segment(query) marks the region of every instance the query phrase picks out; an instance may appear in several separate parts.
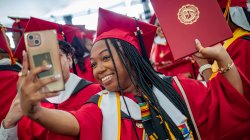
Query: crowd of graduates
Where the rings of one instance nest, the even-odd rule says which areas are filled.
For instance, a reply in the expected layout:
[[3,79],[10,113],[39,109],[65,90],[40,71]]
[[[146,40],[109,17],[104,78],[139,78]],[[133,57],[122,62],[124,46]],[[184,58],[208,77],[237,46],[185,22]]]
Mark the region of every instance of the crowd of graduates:
[[[250,13],[248,9],[246,0],[217,0],[233,34],[231,38],[212,46],[202,46],[202,42],[197,39],[193,40],[196,45],[197,53],[174,61],[167,39],[161,29],[157,16],[153,15],[148,23],[104,9],[99,8],[98,26],[96,31],[90,30],[80,25],[64,25],[40,19],[35,17],[25,18],[10,17],[14,22],[11,28],[0,25],[0,115],[0,140],[33,140],[37,139],[42,140],[56,139],[68,140],[72,139],[93,140],[154,140],[177,139],[191,140],[195,139],[214,140],[232,140],[237,139],[250,140],[250,72],[249,58],[250,48]],[[41,79],[37,78],[37,74],[51,69],[51,65],[44,65],[30,70],[28,55],[25,50],[24,33],[34,31],[52,30],[56,30],[57,34],[62,75]],[[48,84],[55,81],[61,76],[65,84],[65,90],[57,92],[52,92],[41,90]],[[11,32],[16,49],[12,50],[6,32]]]

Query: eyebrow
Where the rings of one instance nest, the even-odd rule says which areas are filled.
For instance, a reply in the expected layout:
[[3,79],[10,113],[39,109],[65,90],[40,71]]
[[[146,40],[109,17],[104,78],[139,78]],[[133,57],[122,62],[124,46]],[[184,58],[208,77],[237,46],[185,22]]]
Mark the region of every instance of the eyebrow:
[[106,51],[108,51],[108,49],[105,49],[99,52],[99,54],[101,54]]
[[[103,53],[104,52],[108,51],[108,49],[104,49],[98,53],[100,54],[99,55]],[[90,59],[94,59],[91,57],[90,55]]]

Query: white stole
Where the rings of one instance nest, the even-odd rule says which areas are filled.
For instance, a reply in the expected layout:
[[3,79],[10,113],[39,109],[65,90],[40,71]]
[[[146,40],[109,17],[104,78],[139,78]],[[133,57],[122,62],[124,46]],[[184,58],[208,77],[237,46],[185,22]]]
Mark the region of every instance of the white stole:
[[[98,107],[101,109],[103,117],[102,130],[102,140],[120,140],[121,126],[121,111],[127,114],[128,114],[123,98],[118,94],[120,93],[109,92],[105,90],[98,93],[100,96],[100,98],[98,102]],[[129,98],[124,96],[124,98],[127,104],[130,113],[132,118],[136,120],[141,120],[141,113],[139,105]]]
[[[98,107],[101,109],[103,117],[102,130],[102,140],[120,140],[121,128],[121,111],[122,111],[128,115],[128,111],[127,110],[124,102],[122,98],[123,97],[118,94],[120,93],[109,92],[105,90],[98,93],[100,96],[98,103]],[[160,104],[166,113],[167,113],[177,126],[181,125],[181,124],[185,123],[186,119],[186,118],[165,96],[160,90],[155,87],[153,87],[153,91],[157,98]],[[132,118],[136,120],[141,120],[141,111],[139,105],[129,98],[125,96],[124,97],[125,99]]]

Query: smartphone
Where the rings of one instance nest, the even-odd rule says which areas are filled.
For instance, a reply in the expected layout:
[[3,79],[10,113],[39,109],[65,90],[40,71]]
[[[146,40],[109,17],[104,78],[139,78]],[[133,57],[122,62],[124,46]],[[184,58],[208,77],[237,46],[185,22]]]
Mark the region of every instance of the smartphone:
[[44,90],[52,92],[64,90],[64,82],[62,72],[60,57],[59,52],[59,47],[56,30],[45,30],[43,31],[38,31],[28,32],[24,33],[24,36],[26,49],[28,56],[30,68],[31,70],[37,67],[45,65],[45,66],[50,64],[52,67],[50,70],[44,71],[40,73],[36,76],[40,79],[51,77],[60,74],[61,76],[58,80],[47,85],[46,86]]

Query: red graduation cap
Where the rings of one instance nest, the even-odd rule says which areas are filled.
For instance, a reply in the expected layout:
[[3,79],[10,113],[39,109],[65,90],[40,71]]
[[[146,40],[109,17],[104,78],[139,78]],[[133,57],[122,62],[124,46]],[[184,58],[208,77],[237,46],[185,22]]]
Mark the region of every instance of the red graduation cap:
[[137,28],[137,21],[133,18],[131,18],[127,16],[119,14],[100,8],[99,9],[99,14],[97,32],[97,36],[95,40],[95,42],[102,39],[109,38],[115,38],[120,39],[126,41],[135,46],[138,51],[142,54],[143,53],[141,49],[140,43],[136,34],[137,29],[141,29],[142,35],[144,46],[148,55],[149,56],[152,45],[155,35],[157,27],[150,24],[139,21],[138,22],[138,27],[140,28]]
[[12,26],[12,28],[21,29],[25,29],[27,24],[29,20],[29,18],[25,18],[13,17],[8,17],[13,20],[14,20],[14,22]]
[[[65,36],[70,38],[71,36],[72,35],[67,36],[68,34],[64,34],[64,30],[68,33],[68,31],[72,29],[73,31],[73,27],[66,26],[55,23],[40,19],[32,17],[31,17],[28,23],[24,32],[36,31],[47,30],[55,29],[57,32],[57,36],[59,40],[65,40]],[[22,36],[19,43],[17,48],[14,54],[15,58],[18,58],[20,61],[22,58],[22,51],[25,50],[24,36]]]
[[72,25],[62,25],[62,29],[63,31],[67,42],[72,43],[73,40],[76,35],[77,37],[81,35],[82,33],[82,29],[76,26]]
[[245,0],[217,0],[221,8],[226,8],[228,3],[230,4],[230,8],[231,7],[237,6],[247,8],[247,3],[246,5],[247,1]]
[[92,41],[94,40],[94,36],[96,32],[95,30],[91,30],[85,29],[83,33],[83,37],[88,39]]
[[85,25],[72,25],[75,26],[81,29],[82,30],[86,29],[85,28]]
[[66,36],[68,42],[71,43],[72,43],[72,42],[74,38],[75,37],[76,37],[82,40],[83,39],[83,35],[84,25],[83,26],[79,25],[63,25],[64,32]]
[[0,27],[0,47],[3,51],[8,53],[11,60],[11,64],[15,64],[16,62],[13,56],[13,54],[7,39],[7,37],[5,33],[7,30],[5,27],[1,26]]
[[95,30],[89,30],[85,28],[85,25],[71,25],[77,27],[80,29],[80,32],[76,32],[75,34],[77,38],[82,39],[86,38],[92,41],[93,41],[94,37],[94,36],[96,32]]

